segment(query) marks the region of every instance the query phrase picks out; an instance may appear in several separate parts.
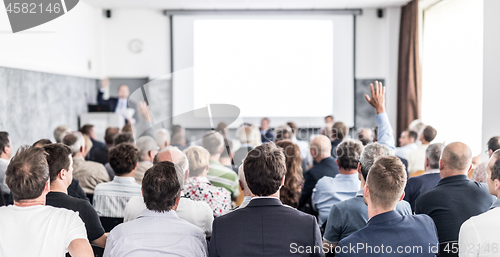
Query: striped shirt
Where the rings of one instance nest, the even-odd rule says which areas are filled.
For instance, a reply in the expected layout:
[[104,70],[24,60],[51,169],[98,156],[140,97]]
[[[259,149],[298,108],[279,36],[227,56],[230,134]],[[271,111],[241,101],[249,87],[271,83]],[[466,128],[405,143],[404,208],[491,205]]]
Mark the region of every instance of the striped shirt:
[[230,192],[233,197],[237,197],[239,194],[239,189],[238,176],[233,170],[228,168],[224,166],[218,161],[210,160],[209,163],[209,171],[207,175],[208,180],[215,186],[220,187],[226,188]]
[[125,177],[115,176],[115,178],[110,182],[100,184],[96,186],[93,199],[93,205],[99,216],[104,217],[109,217],[120,218],[124,217],[124,209],[130,198],[137,196],[142,196],[141,187],[135,180],[133,177]]

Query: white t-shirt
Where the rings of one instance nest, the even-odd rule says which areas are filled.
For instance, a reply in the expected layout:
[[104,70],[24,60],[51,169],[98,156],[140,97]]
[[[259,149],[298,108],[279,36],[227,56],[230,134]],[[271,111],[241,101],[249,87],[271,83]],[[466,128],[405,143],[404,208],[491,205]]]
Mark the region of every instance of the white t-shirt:
[[70,210],[48,206],[39,205],[27,207],[21,207],[10,205],[6,207],[0,207],[0,256],[5,257],[29,256],[50,257],[64,257],[68,251],[68,247],[71,242],[76,239],[87,239],[86,231],[84,224],[76,212]]

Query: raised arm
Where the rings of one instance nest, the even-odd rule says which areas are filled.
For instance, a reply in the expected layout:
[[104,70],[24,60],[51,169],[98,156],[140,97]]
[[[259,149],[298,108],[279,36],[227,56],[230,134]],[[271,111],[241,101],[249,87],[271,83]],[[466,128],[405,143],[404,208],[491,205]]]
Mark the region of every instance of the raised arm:
[[395,141],[392,128],[389,121],[385,108],[385,87],[379,82],[375,80],[375,87],[372,83],[370,86],[371,92],[371,97],[366,94],[365,95],[366,100],[375,108],[377,114],[376,116],[376,120],[378,127],[378,135],[377,140],[378,142],[387,146],[394,151],[395,147]]
[[109,78],[104,78],[101,83],[101,87],[98,91],[97,100],[98,104],[107,104],[107,100],[109,99],[109,89],[110,83]]

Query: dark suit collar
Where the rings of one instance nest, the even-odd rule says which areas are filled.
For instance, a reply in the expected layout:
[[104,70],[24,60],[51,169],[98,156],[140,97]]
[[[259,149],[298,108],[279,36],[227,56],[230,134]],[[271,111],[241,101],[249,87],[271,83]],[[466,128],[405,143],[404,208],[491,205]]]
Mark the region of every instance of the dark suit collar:
[[467,176],[468,175],[454,175],[456,176],[445,177],[447,178],[442,178],[439,182],[437,186],[445,184],[460,182],[470,181],[469,180]]
[[402,217],[400,214],[393,210],[394,211],[391,211],[379,214],[373,217],[368,221],[367,226],[370,225],[374,225],[383,223],[402,218]]
[[267,206],[281,206],[283,205],[281,201],[277,198],[273,197],[268,197],[270,198],[253,198],[247,206],[248,207]]
[[335,162],[334,158],[331,156],[328,157],[323,159],[317,164],[324,164],[331,163]]

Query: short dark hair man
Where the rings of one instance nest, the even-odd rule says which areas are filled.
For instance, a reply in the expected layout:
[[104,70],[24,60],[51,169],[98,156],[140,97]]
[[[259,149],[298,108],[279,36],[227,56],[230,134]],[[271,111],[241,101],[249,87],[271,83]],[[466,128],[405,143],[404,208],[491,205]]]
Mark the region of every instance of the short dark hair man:
[[264,143],[270,142],[274,140],[274,135],[270,127],[270,122],[269,118],[262,118],[261,123],[260,129],[261,137],[261,141]]
[[[106,246],[104,256],[115,257],[127,256],[132,254],[138,256],[165,255],[206,256],[207,254],[205,235],[201,229],[178,217],[176,212],[181,196],[181,189],[176,170],[182,169],[170,162],[160,162],[147,170],[142,181],[142,192],[147,209],[142,212],[139,218],[117,226],[109,235],[107,247]],[[134,244],[129,244],[126,242],[134,242]]]
[[87,135],[90,139],[92,143],[92,146],[86,157],[85,156],[86,160],[96,161],[101,160],[100,156],[96,156],[96,152],[102,148],[106,148],[105,144],[104,143],[97,140],[95,135],[94,126],[95,125],[87,124],[83,126],[79,130],[83,135]]
[[[403,199],[407,173],[403,164],[397,156],[385,156],[379,158],[373,165],[370,170],[368,175],[364,192],[364,199],[368,207],[369,220],[366,226],[340,241],[338,246],[335,248],[336,256],[386,256],[392,253],[406,253],[412,256],[436,256],[437,252],[436,246],[438,242],[436,228],[431,218],[426,215],[410,215],[402,216],[395,211],[397,203]],[[405,252],[404,248],[409,248],[411,252]],[[352,252],[352,245],[356,248]]]
[[[284,183],[286,171],[285,157],[283,151],[272,143],[264,143],[249,152],[244,162],[245,179],[253,197],[249,204],[244,208],[239,209],[215,219],[213,225],[213,230],[209,248],[210,256],[253,256],[258,255],[281,256],[323,256],[321,245],[321,236],[318,226],[314,217],[283,205],[279,199],[280,188]],[[301,250],[307,248],[311,251]]]
[[331,115],[327,115],[327,117],[326,115],[324,119],[325,123],[325,127],[329,128],[333,128],[332,127],[334,123],[334,117]]
[[68,209],[77,212],[84,223],[87,231],[87,236],[90,242],[101,247],[105,247],[107,237],[96,212],[93,207],[88,201],[69,196],[67,189],[72,182],[72,175],[73,171],[71,150],[68,146],[59,143],[55,144],[49,144],[42,147],[47,153],[47,162],[49,166],[50,182],[50,191],[46,197],[46,204],[55,207]]
[[471,150],[466,144],[459,142],[454,142],[446,146],[442,153],[439,165],[440,173],[442,178],[435,187],[419,197],[416,202],[415,209],[415,213],[428,214],[434,221],[438,231],[441,250],[449,250],[445,253],[455,253],[458,257],[458,252],[454,251],[454,247],[453,243],[457,244],[460,227],[470,217],[478,215],[488,210],[492,204],[494,199],[489,193],[486,185],[470,181],[467,176],[468,172],[472,166],[472,154]]
[[93,203],[94,207],[100,216],[107,217],[120,218],[124,218],[124,210],[127,203],[133,196],[140,196],[141,194],[140,185],[135,181],[134,176],[137,167],[138,159],[138,150],[134,145],[127,143],[122,143],[117,146],[110,149],[109,152],[109,162],[116,176],[114,178],[111,182],[103,183],[96,186],[94,194]]
[[73,256],[94,256],[87,238],[84,224],[76,213],[67,209],[45,206],[45,197],[50,190],[49,169],[46,158],[47,153],[42,148],[32,147],[21,147],[9,164],[6,174],[6,181],[13,195],[14,204],[6,207],[0,207],[0,253],[4,256],[64,256],[67,251]]
[[327,221],[331,208],[335,204],[356,196],[356,194],[360,188],[360,181],[358,178],[358,172],[357,170],[360,156],[364,147],[360,141],[355,141],[351,139],[347,139],[339,144],[336,150],[338,158],[337,158],[336,162],[339,167],[339,173],[333,178],[326,175],[317,182],[312,195],[312,203],[315,209],[319,211],[318,221],[320,226]]
[[128,132],[118,133],[113,139],[113,143],[115,147],[116,146],[122,143],[127,143],[134,144],[135,140],[133,134]]
[[408,129],[402,132],[400,137],[399,139],[400,147],[395,148],[395,155],[401,158],[405,158],[408,153],[413,151],[418,148],[418,145],[416,144],[418,135],[417,132]]
[[43,147],[43,146],[48,144],[52,144],[52,141],[48,139],[41,139],[39,140],[32,144],[34,145],[31,146],[36,147]]
[[331,154],[333,158],[337,158],[336,147],[348,136],[349,132],[349,128],[342,122],[337,122],[335,123],[334,123],[332,128],[331,131],[332,139],[331,146],[332,144]]

